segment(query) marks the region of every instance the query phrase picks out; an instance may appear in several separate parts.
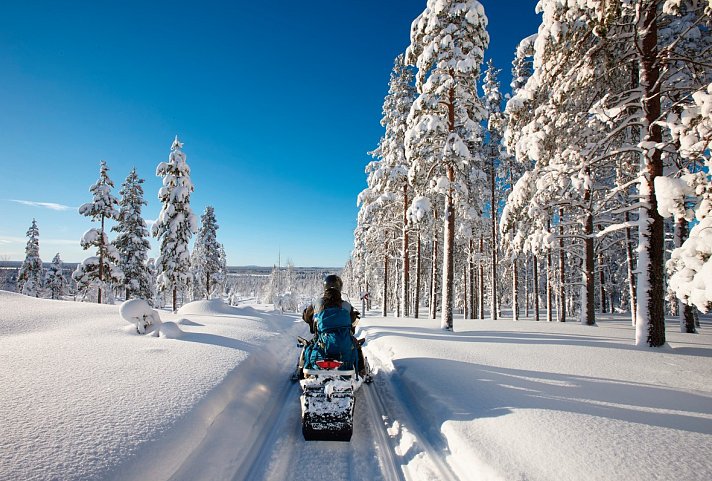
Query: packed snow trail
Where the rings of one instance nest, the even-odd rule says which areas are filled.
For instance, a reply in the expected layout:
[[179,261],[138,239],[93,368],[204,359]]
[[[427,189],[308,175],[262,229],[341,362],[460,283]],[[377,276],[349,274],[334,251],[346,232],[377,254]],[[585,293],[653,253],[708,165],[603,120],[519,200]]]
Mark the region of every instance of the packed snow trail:
[[[315,481],[340,479],[354,481],[422,481],[429,480],[454,481],[458,480],[429,441],[422,441],[413,429],[417,428],[405,411],[391,381],[394,373],[375,373],[373,384],[361,386],[356,392],[353,435],[350,442],[304,441],[301,430],[300,387],[289,380],[299,350],[293,349],[291,356],[277,357],[281,349],[271,349],[271,359],[259,354],[235,384],[241,390],[230,395],[232,400],[213,421],[203,439],[171,477],[170,481],[207,480],[260,481],[303,480]],[[245,397],[259,392],[260,413],[245,412]],[[246,416],[255,416],[252,433],[240,433]],[[287,342],[278,343],[283,349]],[[251,379],[245,383],[245,376]]]

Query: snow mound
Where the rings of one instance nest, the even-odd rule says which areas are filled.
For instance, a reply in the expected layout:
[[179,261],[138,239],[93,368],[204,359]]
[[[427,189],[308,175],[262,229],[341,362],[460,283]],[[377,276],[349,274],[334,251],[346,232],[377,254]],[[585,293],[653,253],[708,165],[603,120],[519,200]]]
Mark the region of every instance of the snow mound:
[[31,297],[21,294],[0,290],[0,337],[52,330],[63,329],[70,325],[81,326],[88,324],[85,320],[102,317],[108,314],[116,316],[116,306],[104,304],[71,302]]
[[196,315],[207,316],[224,314],[233,315],[239,314],[235,308],[224,303],[222,299],[211,299],[209,300],[205,300],[195,301],[184,305],[178,309],[177,313],[182,316]]
[[177,339],[181,337],[184,333],[176,323],[172,322],[166,322],[161,324],[157,327],[156,332],[158,333],[158,337],[168,339]]
[[180,325],[194,327],[201,327],[205,325],[190,320],[185,318],[182,318],[175,322]]
[[143,334],[146,332],[146,328],[151,325],[160,326],[161,322],[160,317],[157,311],[153,309],[147,301],[143,299],[131,299],[122,303],[119,309],[119,312],[122,318],[128,322],[135,325],[139,333]]

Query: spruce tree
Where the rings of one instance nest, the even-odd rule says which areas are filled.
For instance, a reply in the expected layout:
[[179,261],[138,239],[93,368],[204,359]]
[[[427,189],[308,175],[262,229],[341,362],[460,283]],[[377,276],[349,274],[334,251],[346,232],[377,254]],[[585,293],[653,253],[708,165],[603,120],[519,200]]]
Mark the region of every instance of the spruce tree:
[[39,297],[41,286],[42,288],[42,276],[43,270],[41,258],[39,256],[39,231],[35,218],[32,223],[26,234],[28,238],[25,251],[26,255],[25,259],[18,272],[17,284],[18,292],[28,296]]
[[65,294],[68,286],[68,282],[63,272],[63,263],[58,252],[53,259],[51,264],[47,272],[45,280],[45,285],[52,299],[61,299]]
[[190,168],[186,162],[186,157],[181,149],[183,145],[176,136],[171,146],[168,162],[162,162],[157,166],[156,175],[163,177],[163,187],[159,190],[158,197],[162,204],[162,208],[157,220],[152,229],[152,235],[160,241],[160,256],[156,259],[157,277],[157,287],[160,292],[171,292],[173,310],[177,311],[177,294],[179,289],[185,289],[191,280],[189,243],[193,234],[197,232],[197,220],[190,206],[190,195],[194,189],[190,176]]
[[119,251],[109,242],[105,226],[106,220],[116,220],[119,213],[117,209],[118,201],[111,193],[114,183],[109,177],[106,162],[102,160],[100,164],[100,176],[96,183],[90,187],[90,191],[93,195],[93,201],[80,206],[79,213],[100,223],[100,227],[91,229],[85,233],[80,242],[83,249],[96,247],[97,255],[85,259],[72,274],[72,278],[76,281],[78,289],[86,294],[95,287],[97,291],[97,302],[102,303],[104,293],[110,294],[110,286],[120,284],[123,279],[123,274],[118,264],[120,260]]
[[216,220],[213,206],[207,206],[201,218],[201,226],[197,233],[194,247],[191,257],[191,268],[193,276],[193,283],[196,293],[196,297],[210,299],[212,293],[225,280],[226,272],[224,253],[222,246],[217,240],[217,231],[219,227]]
[[119,203],[120,208],[117,224],[111,230],[118,233],[113,243],[120,255],[120,265],[124,275],[125,299],[136,297],[151,300],[153,296],[150,283],[147,262],[150,245],[148,238],[149,233],[142,215],[142,206],[147,204],[143,197],[144,193],[142,186],[144,179],[139,178],[134,167],[123,183],[120,191],[121,199]]

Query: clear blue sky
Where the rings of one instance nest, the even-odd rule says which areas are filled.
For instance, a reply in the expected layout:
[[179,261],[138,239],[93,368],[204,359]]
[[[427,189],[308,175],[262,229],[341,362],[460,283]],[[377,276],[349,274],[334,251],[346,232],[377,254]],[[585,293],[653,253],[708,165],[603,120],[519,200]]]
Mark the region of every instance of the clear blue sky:
[[[0,16],[0,259],[23,260],[26,231],[34,217],[40,229],[40,255],[47,263],[59,251],[65,261],[76,262],[91,254],[80,249],[79,238],[94,224],[77,213],[78,206],[92,199],[88,189],[97,180],[100,160],[106,160],[117,190],[133,166],[145,181],[145,219],[155,219],[161,209],[156,197],[162,180],[154,175],[157,164],[167,159],[174,135],[181,138],[196,188],[190,202],[197,216],[209,205],[214,206],[220,228],[217,237],[225,245],[229,265],[273,265],[279,253],[299,266],[342,266],[350,256],[357,213],[356,196],[365,186],[364,168],[381,135],[381,108],[394,58],[408,46],[410,23],[424,8],[426,0],[320,0],[297,2],[292,0],[215,2],[97,1],[48,2],[8,0]],[[513,52],[520,39],[536,31],[540,19],[534,12],[535,0],[481,0],[489,17],[491,42],[486,55],[502,70],[503,91],[508,90]],[[67,207],[59,210],[32,203],[51,203]]]

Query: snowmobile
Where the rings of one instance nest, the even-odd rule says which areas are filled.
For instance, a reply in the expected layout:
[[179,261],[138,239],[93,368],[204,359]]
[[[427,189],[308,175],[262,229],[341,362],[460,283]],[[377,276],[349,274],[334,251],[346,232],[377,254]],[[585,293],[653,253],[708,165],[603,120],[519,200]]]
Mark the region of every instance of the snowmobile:
[[[301,406],[302,434],[305,440],[350,441],[353,430],[354,395],[356,390],[364,383],[370,383],[372,379],[369,365],[364,357],[366,375],[361,376],[353,369],[342,370],[342,361],[330,359],[317,360],[315,369],[302,368],[302,355],[292,377],[293,381],[299,380],[302,393],[300,398]],[[303,349],[311,342],[298,336],[298,346]],[[358,339],[359,344],[363,344],[366,339]]]

